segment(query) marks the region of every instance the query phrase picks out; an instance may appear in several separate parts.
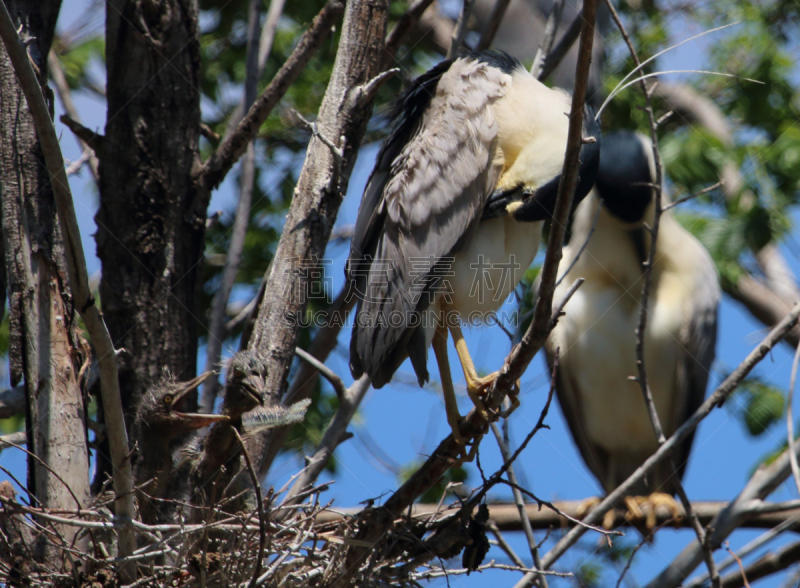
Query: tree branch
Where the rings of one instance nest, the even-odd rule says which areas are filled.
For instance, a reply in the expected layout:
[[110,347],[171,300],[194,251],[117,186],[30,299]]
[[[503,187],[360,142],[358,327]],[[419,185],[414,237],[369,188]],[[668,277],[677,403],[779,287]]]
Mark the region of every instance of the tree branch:
[[[388,5],[386,1],[353,0],[347,3],[339,46],[331,78],[316,121],[318,132],[331,140],[342,153],[341,162],[317,136],[312,137],[276,252],[266,277],[266,284],[249,347],[269,359],[267,388],[279,399],[283,396],[297,345],[301,319],[307,307],[313,271],[323,271],[322,258],[354,165],[359,146],[372,110],[371,100],[367,99],[370,82],[380,74]],[[257,471],[260,477],[265,474],[265,437],[259,436],[252,442],[260,445],[259,450],[250,450],[258,464]]]
[[556,33],[560,24],[564,4],[564,0],[556,0],[553,4],[547,19],[544,34],[541,40],[533,61],[531,68],[531,74],[540,80],[546,58],[551,53]]
[[577,39],[581,31],[583,19],[583,11],[581,10],[573,20],[558,43],[549,54],[548,54],[538,79],[543,80],[550,76],[560,64],[563,59],[572,47]]
[[[763,499],[776,489],[791,473],[791,464],[792,452],[796,456],[800,449],[798,444],[793,452],[786,450],[768,466],[760,468],[755,472],[738,496],[716,516],[709,526],[712,530],[708,542],[709,546],[713,549],[719,548],[728,535],[750,517],[753,507],[761,507]],[[684,549],[661,574],[648,584],[648,588],[662,588],[676,586],[683,582],[703,557],[703,547],[694,542]],[[710,400],[717,396],[718,388]],[[800,306],[796,305],[795,312]],[[763,349],[763,344],[758,350]]]
[[745,581],[749,582],[753,582],[785,569],[800,560],[800,542],[794,542],[774,552],[767,553],[755,562],[749,565],[742,571],[736,571],[723,578],[721,584],[722,588],[740,588],[746,586]]
[[[72,100],[72,95],[63,69],[60,60],[52,49],[48,54],[48,70],[51,77],[56,86],[57,92],[65,112],[71,120],[80,123],[80,118],[77,110]],[[84,140],[78,134],[78,142],[84,151],[89,150],[88,160],[91,173],[96,183],[99,177],[99,161],[97,157],[97,150]],[[73,132],[76,131],[70,127]]]
[[327,464],[336,448],[346,437],[346,430],[357,409],[370,387],[370,381],[368,376],[364,375],[347,389],[340,399],[340,406],[325,431],[315,454],[309,460],[308,464],[297,478],[282,505],[288,505],[295,504],[297,495],[312,486]]
[[[560,512],[542,507],[535,503],[524,504],[525,515],[533,530],[546,530],[554,528],[573,528],[576,524],[573,519],[579,519],[585,513],[584,500],[558,501],[552,504]],[[793,510],[755,514],[741,525],[741,528],[760,529],[772,529],[781,528],[795,532],[800,531],[800,507]],[[523,531],[523,523],[516,503],[489,503],[490,516],[489,521],[494,523],[500,531],[507,532]],[[461,505],[455,505],[443,509],[437,504],[414,503],[410,508],[411,518],[415,520],[426,520],[436,514],[432,522],[442,520],[453,515]],[[691,506],[704,526],[709,524],[729,503],[724,501],[694,501]],[[338,508],[319,512],[316,518],[318,523],[332,523],[357,516],[365,510],[361,508]],[[668,525],[677,528],[690,528],[688,517],[682,516],[680,520],[676,520],[668,509],[659,506],[656,511],[656,526]],[[625,512],[621,511],[616,519],[619,527],[634,527],[636,523],[626,519]],[[773,505],[769,503],[762,503],[768,507]],[[680,506],[680,512],[684,512]]]
[[[76,307],[82,318],[96,348],[100,366],[101,390],[113,463],[115,467],[113,476],[118,516],[134,519],[133,492],[133,482],[128,454],[128,442],[119,389],[117,366],[117,352],[90,290],[81,239],[62,155],[47,105],[23,44],[19,38],[5,4],[0,4],[0,33],[25,95],[37,130],[53,188],[64,242],[70,285]],[[135,548],[134,536],[128,529],[120,529],[119,534],[119,548],[121,556],[129,555]],[[134,576],[132,567],[124,565],[120,572],[124,582],[130,582]]]
[[215,152],[200,169],[197,180],[206,190],[210,191],[219,185],[237,160],[242,156],[247,146],[256,136],[259,128],[267,118],[274,107],[301,73],[313,55],[331,31],[332,27],[344,11],[344,2],[340,0],[329,0],[315,18],[309,28],[302,37],[293,52],[278,71],[273,79],[254,103],[229,137],[223,140]]
[[483,51],[489,49],[494,39],[508,7],[510,0],[496,0],[495,5],[482,33],[479,43],[476,47],[476,51]]
[[462,46],[467,30],[468,21],[472,12],[476,0],[464,0],[461,12],[454,28],[449,49],[446,55],[446,59],[451,59],[455,57]]
[[409,32],[420,20],[423,14],[433,2],[433,0],[416,0],[398,21],[387,37],[385,45],[385,56],[383,65],[383,69],[388,69],[395,61],[398,49]]
[[[223,342],[226,331],[226,307],[239,270],[250,217],[250,211],[255,180],[255,142],[250,142],[247,146],[242,164],[240,194],[220,285],[214,294],[211,305],[205,371],[213,371],[220,362]],[[246,72],[243,102],[245,110],[249,109],[256,99],[258,83],[261,0],[250,0],[248,12],[248,36],[246,54]],[[215,377],[207,380],[203,386],[200,404],[201,412],[212,412],[217,394],[220,387],[219,379]]]

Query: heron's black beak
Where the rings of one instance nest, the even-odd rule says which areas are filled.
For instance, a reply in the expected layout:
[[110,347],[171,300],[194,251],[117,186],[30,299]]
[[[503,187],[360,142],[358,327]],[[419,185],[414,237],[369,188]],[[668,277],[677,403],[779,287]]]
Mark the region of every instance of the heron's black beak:
[[183,412],[178,410],[191,393],[195,391],[199,386],[216,372],[207,372],[183,384],[182,388],[175,394],[171,404],[171,411],[189,430],[197,430],[219,421],[226,421],[230,418],[224,415]]
[[250,375],[243,379],[242,384],[243,387],[250,397],[261,406],[263,406],[266,389],[263,378],[256,375]]

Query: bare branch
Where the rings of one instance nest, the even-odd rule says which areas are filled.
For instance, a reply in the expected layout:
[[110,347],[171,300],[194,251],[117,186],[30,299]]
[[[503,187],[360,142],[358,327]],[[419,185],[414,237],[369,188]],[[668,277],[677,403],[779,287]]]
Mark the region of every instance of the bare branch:
[[[525,514],[525,506],[522,493],[517,486],[518,484],[512,464],[512,458],[508,444],[508,419],[504,420],[504,433],[502,437],[496,424],[492,422],[491,427],[501,452],[504,463],[507,467],[507,477],[512,486],[513,495],[531,553],[534,566],[538,571],[542,569],[541,560],[531,525]],[[548,401],[544,408],[537,424],[533,432],[544,425],[544,419],[549,407],[549,403],[555,391],[559,352],[558,348],[554,357]],[[547,588],[548,584],[544,576],[539,576],[536,581],[543,588]]]
[[[240,267],[250,215],[250,211],[255,180],[255,144],[251,141],[247,146],[242,164],[240,194],[220,285],[214,294],[211,305],[205,371],[213,371],[220,362],[222,346],[226,331],[226,307]],[[262,0],[250,0],[248,12],[248,35],[246,55],[246,70],[243,102],[245,110],[249,110],[256,98],[258,85],[260,20]],[[203,385],[200,405],[202,412],[212,412],[217,394],[220,386],[218,378],[210,378]]]
[[[54,192],[65,248],[70,285],[75,301],[75,305],[83,320],[97,350],[101,375],[101,390],[114,469],[114,486],[117,496],[117,514],[134,519],[133,486],[130,464],[128,460],[128,442],[120,396],[117,368],[117,353],[102,317],[95,303],[90,289],[81,239],[61,151],[46,103],[25,49],[17,34],[4,3],[0,8],[0,34],[26,97],[41,144]],[[131,553],[135,547],[134,536],[124,528],[119,535],[119,549],[123,556]],[[133,571],[131,567],[123,566],[121,573],[124,582],[131,582]]]
[[[270,0],[269,7],[267,14],[260,36],[258,51],[258,60],[257,64],[258,78],[260,78],[264,70],[271,51],[277,28],[284,6],[286,0]],[[250,108],[248,104],[246,108]]]
[[324,434],[317,450],[285,498],[283,505],[290,505],[295,503],[296,495],[311,486],[324,469],[336,448],[344,438],[348,426],[357,409],[370,387],[370,381],[368,376],[364,375],[345,391],[340,400],[340,405]]
[[259,549],[254,572],[248,588],[255,588],[257,580],[260,574],[265,551],[267,531],[265,517],[266,515],[264,507],[261,489],[258,479],[246,446],[238,431],[233,426],[232,430],[240,446],[253,486],[257,503],[257,510],[259,525]]
[[[648,258],[644,266],[644,281],[639,302],[640,310],[638,325],[636,331],[636,359],[638,375],[638,381],[658,444],[663,445],[666,440],[647,377],[644,345],[648,313],[650,291],[653,279],[653,268],[655,264],[662,207],[663,166],[658,145],[657,124],[652,101],[652,91],[642,78],[640,84],[645,100],[645,110],[648,116],[653,157],[655,163],[654,196],[654,214],[652,227],[650,231],[650,245]],[[719,587],[719,577],[708,541],[707,534],[700,525],[696,516],[693,512],[691,503],[683,487],[674,458],[669,458],[675,481],[675,489],[688,516],[700,544],[704,546],[704,553],[712,584],[715,588]],[[628,47],[638,70],[642,64],[631,40],[612,3],[606,0],[611,15]]]
[[324,376],[332,385],[340,401],[347,397],[347,391],[340,377],[323,363],[311,354],[299,347],[295,349],[296,355],[312,366]]
[[786,415],[787,427],[787,445],[791,468],[796,488],[800,491],[800,470],[795,452],[795,446],[797,442],[794,432],[793,399],[795,389],[798,367],[800,360],[800,345],[798,345],[793,360],[791,371],[789,387],[787,393]]
[[559,27],[561,19],[564,4],[564,0],[556,0],[553,4],[547,19],[543,36],[534,58],[531,69],[531,74],[538,79],[540,79],[547,56],[551,53],[556,33]]
[[229,137],[225,138],[214,153],[201,168],[198,175],[198,181],[209,191],[217,187],[222,181],[233,165],[242,155],[251,141],[256,137],[258,130],[275,106],[298,76],[330,32],[333,25],[341,15],[344,9],[343,0],[329,0],[315,18],[310,27],[303,35],[292,53],[234,130]]
[[[524,513],[534,530],[547,530],[551,528],[573,528],[585,511],[585,500],[553,501],[553,509],[543,508],[537,503],[526,503]],[[800,531],[800,508],[789,511],[755,514],[742,523],[741,528],[775,530],[779,533],[785,530]],[[523,523],[516,503],[490,503],[490,520],[500,531],[507,532],[523,531]],[[456,504],[442,509],[435,504],[414,503],[409,511],[413,520],[429,520],[432,524],[452,516],[458,511],[460,505]],[[729,504],[724,501],[694,501],[692,506],[702,525],[707,525]],[[317,523],[331,523],[356,516],[364,510],[360,508],[343,508],[323,511],[317,515]],[[687,516],[683,516],[678,520],[674,520],[672,512],[659,506],[656,511],[657,526],[666,525],[679,528],[690,528],[690,523]],[[621,510],[617,521],[620,527],[634,526],[636,523],[626,519]],[[696,588],[704,581],[702,577],[700,582],[694,582],[688,586]],[[773,503],[761,503],[769,508]]]
[[0,453],[7,448],[12,447],[19,448],[27,443],[27,434],[25,430],[0,436]]
[[746,567],[723,578],[721,584],[722,588],[739,588],[744,587],[749,588],[748,580],[754,582],[765,577],[785,569],[800,560],[800,542],[795,542],[784,547],[775,552],[768,553]]
[[[767,326],[778,324],[783,317],[791,310],[791,304],[779,296],[771,289],[759,280],[749,274],[743,273],[735,283],[723,280],[722,285],[723,289],[729,296],[743,304],[752,315]],[[796,348],[800,341],[800,327],[794,327],[787,335],[785,341]]]
[[490,520],[487,524],[487,526],[495,536],[499,547],[503,550],[516,565],[523,567],[524,563],[521,559],[507,542],[501,531],[495,523]]
[[681,204],[700,196],[708,193],[724,185],[724,182],[721,180],[712,185],[697,192],[693,194],[688,195],[681,198],[663,206],[662,208],[662,212],[665,212]]
[[446,59],[451,59],[455,57],[462,46],[467,30],[468,21],[476,0],[463,0],[462,10],[456,23],[451,39],[451,43],[446,55]]
[[[66,113],[71,120],[80,124],[80,118],[77,110],[72,100],[72,93],[70,89],[63,69],[60,60],[52,49],[48,54],[48,69],[50,76],[55,84],[59,98]],[[80,134],[76,133],[80,145],[85,152],[87,147],[92,147],[88,157],[89,166],[93,177],[96,183],[99,177],[99,162],[96,149],[81,138]],[[73,132],[76,131],[70,127]]]
[[489,49],[494,39],[511,0],[496,0],[493,10],[485,26],[479,42],[475,51],[483,51]]
[[397,51],[408,33],[420,20],[423,14],[433,2],[433,0],[416,0],[398,21],[395,26],[387,36],[385,47],[384,70],[392,64],[396,57]]
[[572,98],[567,146],[549,238],[546,257],[540,273],[541,278],[539,293],[534,310],[534,317],[520,344],[515,347],[507,358],[499,376],[495,381],[490,392],[490,398],[498,390],[510,390],[512,385],[522,374],[553,328],[558,317],[552,316],[552,303],[565,233],[576,187],[580,151],[583,139],[581,132],[593,43],[596,10],[595,1],[586,1],[584,5],[575,86]]
[[580,11],[573,20],[558,43],[548,55],[538,79],[543,80],[550,76],[560,64],[563,59],[577,40],[582,28],[583,16],[583,11]]
[[81,125],[78,121],[71,118],[71,116],[65,114],[60,117],[60,121],[73,132],[81,143],[89,147],[94,153],[98,153],[102,148],[103,136]]

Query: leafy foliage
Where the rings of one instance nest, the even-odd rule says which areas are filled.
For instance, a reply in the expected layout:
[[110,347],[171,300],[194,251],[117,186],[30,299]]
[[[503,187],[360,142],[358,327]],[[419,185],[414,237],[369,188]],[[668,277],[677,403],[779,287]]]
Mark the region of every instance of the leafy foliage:
[[744,380],[740,385],[733,398],[735,406],[732,410],[739,415],[746,430],[752,436],[759,436],[784,416],[785,396],[779,389],[762,381],[755,376]]

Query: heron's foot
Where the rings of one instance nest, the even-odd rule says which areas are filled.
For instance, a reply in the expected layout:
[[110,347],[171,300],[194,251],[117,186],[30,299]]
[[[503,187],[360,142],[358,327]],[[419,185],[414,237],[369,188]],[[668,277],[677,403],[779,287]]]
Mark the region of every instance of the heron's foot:
[[[595,496],[583,500],[578,506],[576,510],[576,518],[580,520],[584,519],[589,512],[603,501],[600,497]],[[613,508],[605,513],[602,523],[602,528],[609,530],[614,527],[616,520],[616,512]]]
[[683,517],[683,510],[677,502],[671,495],[660,492],[655,492],[647,496],[630,496],[625,498],[625,503],[628,509],[627,519],[635,522],[644,520],[647,530],[651,531],[655,528],[657,521],[657,508],[662,507],[670,513],[677,523],[681,521]]
[[500,372],[498,371],[485,376],[475,378],[467,377],[466,383],[467,389],[467,393],[478,411],[484,419],[488,421],[497,416],[488,410],[483,402],[482,396],[485,396],[488,389],[498,377]]

